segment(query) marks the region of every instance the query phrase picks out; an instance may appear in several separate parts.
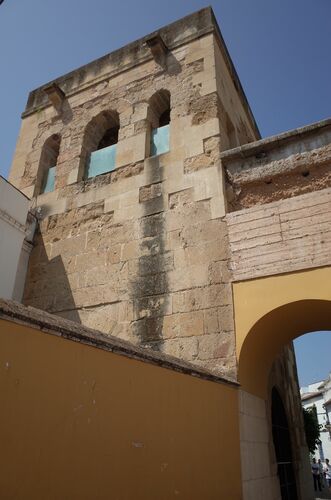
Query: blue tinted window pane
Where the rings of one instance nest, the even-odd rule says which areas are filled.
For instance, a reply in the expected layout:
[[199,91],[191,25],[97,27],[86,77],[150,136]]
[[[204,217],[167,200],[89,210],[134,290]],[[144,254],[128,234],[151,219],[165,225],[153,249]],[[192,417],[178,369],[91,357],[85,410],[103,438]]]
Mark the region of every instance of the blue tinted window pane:
[[165,125],[165,126],[157,128],[152,130],[151,145],[151,156],[158,155],[169,151],[169,125]]
[[87,173],[87,178],[92,177],[114,170],[115,166],[116,144],[104,148],[91,153]]
[[56,167],[52,167],[47,170],[45,178],[44,185],[43,193],[54,191],[55,187],[55,177]]

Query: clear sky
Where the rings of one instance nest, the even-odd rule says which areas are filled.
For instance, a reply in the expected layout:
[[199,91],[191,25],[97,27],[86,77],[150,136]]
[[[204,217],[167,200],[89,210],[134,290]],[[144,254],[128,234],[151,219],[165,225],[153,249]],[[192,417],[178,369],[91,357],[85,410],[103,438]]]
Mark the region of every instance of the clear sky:
[[314,332],[306,334],[296,339],[294,343],[297,361],[298,373],[300,386],[304,386],[322,380],[326,378],[331,370],[331,331],[323,331],[321,332]]
[[[0,174],[7,176],[20,124],[20,114],[24,109],[29,91],[53,79],[179,18],[208,5],[204,0],[119,0],[5,0],[0,7],[0,62],[1,66],[0,95]],[[331,0],[216,0],[211,4],[263,137],[308,124],[331,116],[331,66],[330,62],[331,44]],[[299,348],[304,354],[298,356],[300,374],[302,358],[305,366],[316,356],[315,365],[320,367],[324,374],[318,375],[312,374],[312,379],[325,377],[330,368],[324,352],[331,352],[331,335],[327,334],[329,341],[310,341],[310,335],[299,339]],[[310,382],[303,373],[303,383]]]

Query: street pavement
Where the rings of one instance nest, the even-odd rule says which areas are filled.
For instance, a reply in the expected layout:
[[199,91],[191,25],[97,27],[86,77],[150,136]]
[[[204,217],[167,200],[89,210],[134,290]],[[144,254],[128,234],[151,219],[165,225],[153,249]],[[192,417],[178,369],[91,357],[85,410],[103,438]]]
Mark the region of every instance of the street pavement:
[[321,491],[323,492],[315,492],[316,496],[317,495],[315,500],[318,500],[331,499],[331,492],[326,488],[325,488]]

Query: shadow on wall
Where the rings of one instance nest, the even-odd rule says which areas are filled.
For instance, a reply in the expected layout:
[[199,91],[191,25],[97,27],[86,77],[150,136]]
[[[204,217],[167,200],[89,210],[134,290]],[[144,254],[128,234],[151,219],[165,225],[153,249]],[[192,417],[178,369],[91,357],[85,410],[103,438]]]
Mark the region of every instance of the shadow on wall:
[[46,250],[44,240],[38,230],[34,243],[34,247],[30,257],[28,270],[23,300],[24,304],[30,306],[49,312],[78,323],[81,323],[72,292],[72,280],[77,280],[77,276],[68,274],[61,256],[57,256],[49,260]]
[[166,64],[167,68],[167,73],[171,76],[180,74],[182,70],[182,68],[179,62],[176,57],[172,54],[170,52],[167,56],[167,60]]
[[169,299],[167,269],[168,261],[165,249],[165,202],[162,187],[163,167],[158,156],[145,161],[146,185],[140,191],[140,201],[144,208],[144,215],[141,219],[141,235],[140,256],[138,260],[137,276],[132,285],[131,293],[134,303],[134,312],[136,320],[133,325],[134,333],[139,339],[142,344],[156,350],[161,349],[163,342],[162,334],[164,317],[168,308]]
[[61,118],[62,122],[66,125],[71,122],[71,121],[73,117],[73,113],[69,103],[67,99],[65,99],[62,105],[61,114]]

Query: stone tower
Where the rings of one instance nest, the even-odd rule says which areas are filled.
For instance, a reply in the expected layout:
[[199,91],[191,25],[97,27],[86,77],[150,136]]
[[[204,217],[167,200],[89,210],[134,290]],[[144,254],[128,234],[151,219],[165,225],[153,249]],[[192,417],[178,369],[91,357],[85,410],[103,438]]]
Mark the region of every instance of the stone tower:
[[227,228],[224,218],[227,211],[225,181],[220,157],[222,151],[260,139],[257,127],[211,9],[206,8],[180,20],[31,92],[22,119],[22,125],[9,180],[32,199],[32,208],[38,211],[40,222],[29,264],[24,297],[24,303],[84,324],[104,332],[181,358],[229,376],[236,376],[232,294],[229,274]]

